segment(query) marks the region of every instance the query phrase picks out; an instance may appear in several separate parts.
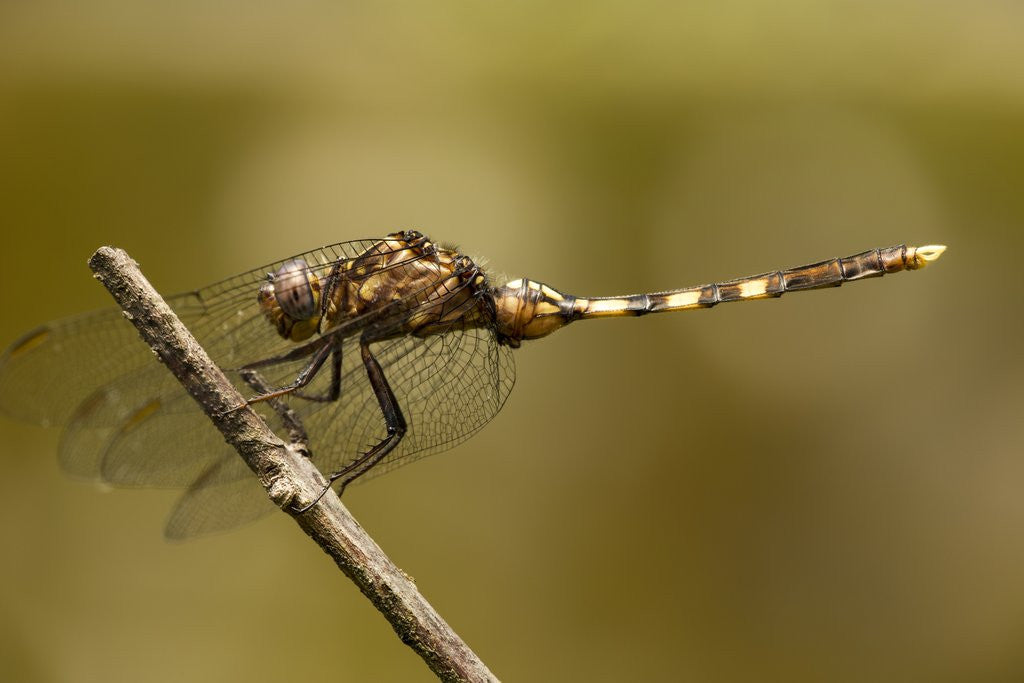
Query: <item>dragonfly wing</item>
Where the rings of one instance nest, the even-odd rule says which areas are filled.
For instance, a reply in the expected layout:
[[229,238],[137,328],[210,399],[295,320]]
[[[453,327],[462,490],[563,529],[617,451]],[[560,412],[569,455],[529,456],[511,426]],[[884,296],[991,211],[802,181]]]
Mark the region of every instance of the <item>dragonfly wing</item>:
[[[499,345],[491,329],[467,327],[423,338],[407,336],[372,344],[372,349],[396,397],[407,424],[407,431],[401,442],[385,459],[356,481],[364,481],[426,456],[452,448],[479,430],[500,410],[514,383],[514,360],[508,347]],[[360,358],[357,340],[347,340],[344,347],[341,400],[330,403],[316,403],[293,397],[289,403],[303,422],[311,438],[310,445],[314,462],[326,474],[338,471],[358,458],[387,435],[384,419]],[[326,392],[329,383],[328,372],[320,372],[312,390]]]
[[180,385],[159,363],[150,363],[95,390],[80,404],[66,421],[57,456],[63,468],[74,476],[121,485],[185,486],[207,466],[210,451],[217,454],[225,447],[223,440]]
[[66,424],[77,408],[98,388],[154,362],[153,354],[139,339],[137,333],[117,309],[107,309],[46,324],[23,336],[0,356],[0,411],[22,420],[47,426]]
[[259,481],[248,468],[243,460],[233,452],[218,461],[192,483],[175,505],[163,531],[168,539],[181,540],[211,533],[226,531],[259,519],[276,509]]
[[[511,349],[499,343],[491,330],[471,327],[421,339],[415,352],[403,354],[401,348],[385,347],[378,356],[406,418],[407,433],[396,449],[358,481],[367,480],[429,455],[448,450],[473,435],[499,412],[510,392],[515,380],[515,367]],[[357,448],[359,444],[374,443],[384,436],[383,422],[375,397],[365,402],[358,422],[350,434],[344,435],[336,430],[328,431],[328,438],[348,437],[349,448]]]

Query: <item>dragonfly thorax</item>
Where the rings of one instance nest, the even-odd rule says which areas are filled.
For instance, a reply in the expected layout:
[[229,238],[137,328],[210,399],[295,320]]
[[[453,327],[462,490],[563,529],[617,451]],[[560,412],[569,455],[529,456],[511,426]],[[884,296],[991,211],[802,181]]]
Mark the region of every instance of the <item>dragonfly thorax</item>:
[[438,247],[416,230],[391,234],[371,245],[357,256],[312,266],[302,257],[283,262],[259,288],[258,301],[264,316],[284,339],[299,343],[344,325],[342,336],[357,333],[376,341],[408,334],[419,337],[443,334],[455,328],[490,326],[492,318],[483,294],[489,291],[486,277],[473,261],[453,248]]

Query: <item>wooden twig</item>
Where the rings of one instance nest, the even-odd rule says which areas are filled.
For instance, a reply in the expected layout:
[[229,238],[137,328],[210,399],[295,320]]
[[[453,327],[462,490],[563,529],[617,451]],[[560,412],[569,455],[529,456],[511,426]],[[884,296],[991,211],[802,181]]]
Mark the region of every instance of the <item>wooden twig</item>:
[[276,436],[260,416],[246,406],[243,398],[141,273],[136,263],[122,250],[102,246],[89,261],[96,278],[102,282],[147,343],[192,396],[223,435],[256,474],[274,502],[293,517],[302,529],[324,550],[388,620],[402,641],[419,654],[442,681],[494,681],[498,680],[421,595],[412,581],[397,568],[348,512],[336,495],[326,495],[306,513],[294,512],[314,501],[326,485],[324,477],[299,451]]

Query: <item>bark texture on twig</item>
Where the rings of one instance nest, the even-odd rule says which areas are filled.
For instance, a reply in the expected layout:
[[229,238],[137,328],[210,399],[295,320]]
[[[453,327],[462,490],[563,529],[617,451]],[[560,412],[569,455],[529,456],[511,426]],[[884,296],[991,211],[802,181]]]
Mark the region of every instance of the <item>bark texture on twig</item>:
[[420,594],[411,580],[396,567],[349,513],[336,495],[326,495],[306,513],[294,513],[317,498],[326,481],[310,461],[275,435],[259,415],[247,407],[239,408],[245,401],[139,270],[137,264],[122,250],[102,246],[89,261],[96,278],[103,283],[148,344],[257,475],[273,501],[292,516],[384,615],[404,643],[420,655],[439,678],[446,681],[497,681],[491,672]]

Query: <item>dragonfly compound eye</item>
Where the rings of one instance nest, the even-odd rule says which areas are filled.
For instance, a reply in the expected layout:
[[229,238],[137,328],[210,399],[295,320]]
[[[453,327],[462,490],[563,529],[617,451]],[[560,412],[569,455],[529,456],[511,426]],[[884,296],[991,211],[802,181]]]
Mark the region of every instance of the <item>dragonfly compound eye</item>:
[[317,276],[309,270],[307,263],[299,258],[284,263],[273,276],[274,296],[282,311],[289,317],[296,321],[312,319],[318,312],[319,306],[320,285]]
[[258,298],[260,306],[268,320],[275,326],[282,337],[296,341],[307,339],[317,331],[320,320],[321,285],[318,277],[303,259],[294,259],[284,263],[260,288]]

